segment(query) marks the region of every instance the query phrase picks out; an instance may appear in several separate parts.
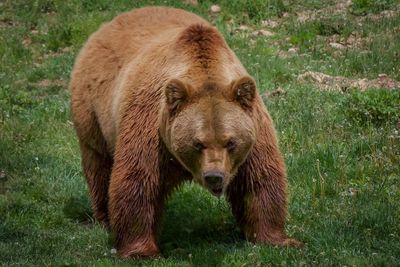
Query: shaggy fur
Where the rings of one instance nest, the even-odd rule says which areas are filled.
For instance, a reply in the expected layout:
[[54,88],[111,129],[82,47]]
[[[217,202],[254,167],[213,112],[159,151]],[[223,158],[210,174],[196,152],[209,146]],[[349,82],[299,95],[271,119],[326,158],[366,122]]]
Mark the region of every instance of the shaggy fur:
[[[284,228],[286,213],[286,189],[285,167],[279,151],[272,121],[264,106],[253,81],[219,32],[200,17],[182,10],[162,7],[147,7],[122,14],[103,26],[92,35],[78,56],[72,73],[70,87],[72,98],[72,109],[74,125],[79,138],[84,172],[89,186],[94,214],[97,220],[110,226],[115,238],[116,246],[121,257],[157,255],[158,251],[156,243],[160,219],[166,198],[182,181],[192,179],[206,187],[217,195],[225,193],[230,201],[234,215],[249,240],[256,242],[297,246],[301,243],[284,235]],[[216,170],[224,177],[222,183],[215,188],[205,182],[204,175]]]

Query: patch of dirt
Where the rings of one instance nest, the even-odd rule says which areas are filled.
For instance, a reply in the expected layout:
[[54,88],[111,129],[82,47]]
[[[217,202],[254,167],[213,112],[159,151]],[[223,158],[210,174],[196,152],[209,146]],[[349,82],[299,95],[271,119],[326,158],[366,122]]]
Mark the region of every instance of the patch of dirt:
[[396,80],[391,79],[385,74],[379,74],[376,79],[369,80],[365,78],[363,79],[352,79],[340,76],[331,76],[323,73],[310,71],[305,73],[298,76],[297,81],[304,83],[311,83],[315,85],[322,90],[331,91],[337,91],[344,92],[351,88],[357,89],[363,91],[373,88],[378,89],[387,89],[389,90],[400,89],[400,82]]
[[367,20],[376,21],[387,18],[391,18],[400,15],[400,5],[399,5],[393,10],[384,10],[377,14],[368,14],[365,16],[360,17],[359,21],[365,21]]
[[354,31],[347,37],[336,34],[330,36],[326,38],[326,41],[330,47],[340,50],[349,49],[357,49],[361,50],[365,52],[369,52],[368,46],[372,43],[377,39],[386,40],[389,42],[395,42],[394,38],[400,33],[400,26],[376,33],[370,33],[366,36],[364,36],[359,32]]
[[[312,20],[324,18],[341,15],[344,16],[349,12],[351,12],[352,0],[341,0],[336,2],[337,3],[318,10],[307,10],[296,13],[298,22],[303,23]],[[378,14],[370,13],[364,16],[357,16],[356,20],[359,22],[362,22],[367,20],[376,21],[386,18],[391,18],[400,15],[400,5],[398,5],[390,10],[386,10],[382,11]]]
[[[324,18],[341,15],[346,15],[350,11],[352,4],[352,0],[341,0],[336,2],[337,3],[318,10],[307,10],[296,13],[298,22],[303,23],[312,20]],[[398,5],[390,10],[386,10],[382,11],[378,14],[370,13],[364,16],[357,16],[356,20],[359,22],[362,22],[367,20],[376,21],[386,18],[391,18],[400,15],[400,5]]]
[[368,36],[369,37],[362,37],[360,33],[354,31],[347,37],[341,36],[337,34],[332,35],[327,38],[327,41],[330,47],[337,49],[355,48],[359,48],[359,49],[365,46],[372,41],[372,37]]
[[[305,23],[309,21],[317,21],[331,18],[332,17],[340,17],[344,19],[348,18],[350,11],[351,13],[352,1],[350,0],[339,0],[334,4],[318,10],[307,10],[296,13],[298,23]],[[326,42],[328,46],[339,51],[347,49],[362,49],[367,46],[371,41],[377,37],[376,34],[370,34],[364,38],[359,32],[353,31],[348,37],[342,36],[339,34],[334,34],[326,38]],[[365,21],[374,21],[378,23],[382,19],[395,17],[400,15],[400,5],[398,5],[390,10],[385,10],[377,14],[373,14],[371,13],[364,16],[354,16],[354,20],[361,27]],[[388,34],[394,35],[395,33],[392,32]]]
[[336,4],[328,6],[322,9],[316,10],[307,10],[300,12],[297,13],[297,21],[301,23],[304,23],[308,21],[326,17],[330,17],[334,15],[343,15],[347,13],[349,7],[351,6],[352,2],[351,0],[341,0],[336,2]]

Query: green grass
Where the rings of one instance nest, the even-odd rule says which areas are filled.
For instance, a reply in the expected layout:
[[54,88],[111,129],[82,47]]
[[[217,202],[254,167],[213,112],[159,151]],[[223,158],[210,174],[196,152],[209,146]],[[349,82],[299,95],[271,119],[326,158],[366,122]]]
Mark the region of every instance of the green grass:
[[377,13],[377,12],[389,9],[396,3],[396,0],[353,0],[352,3],[352,12],[357,15],[365,15],[369,13]]
[[[0,266],[108,266],[112,265],[181,266],[400,266],[400,91],[374,90],[363,92],[352,90],[345,93],[321,91],[312,84],[298,84],[296,76],[309,70],[355,78],[376,78],[380,72],[400,81],[399,1],[354,0],[341,14],[331,14],[325,9],[338,1],[277,1],[217,1],[222,10],[218,16],[208,14],[211,1],[200,1],[198,6],[185,5],[182,1],[68,1],[48,0],[22,1],[0,2],[0,180]],[[112,244],[107,231],[91,219],[87,187],[81,169],[78,143],[70,120],[69,95],[66,86],[75,57],[89,35],[101,24],[121,12],[149,4],[171,5],[193,11],[215,23],[257,82],[262,93],[282,86],[287,94],[267,99],[266,104],[274,119],[288,170],[290,206],[287,232],[306,243],[303,249],[282,248],[248,244],[235,224],[225,199],[218,200],[196,185],[186,184],[172,196],[167,206],[160,242],[162,257],[156,259],[121,261],[111,252]],[[262,28],[261,21],[271,19],[279,22],[272,37],[253,37],[250,31],[231,31],[244,23],[253,30]],[[329,38],[334,34],[347,39],[353,32],[365,40],[360,45],[338,51],[329,46]],[[316,18],[300,23],[295,14],[308,10],[321,13]],[[393,17],[373,18],[384,10],[397,12]],[[280,53],[296,47],[298,52],[284,57]],[[43,80],[58,81],[46,85]]]

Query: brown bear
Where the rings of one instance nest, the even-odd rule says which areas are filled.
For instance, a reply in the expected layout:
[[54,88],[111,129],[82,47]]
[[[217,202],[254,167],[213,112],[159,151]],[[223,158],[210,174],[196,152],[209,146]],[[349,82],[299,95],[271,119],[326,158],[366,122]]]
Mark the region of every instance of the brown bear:
[[166,198],[182,181],[193,180],[203,186],[216,196],[226,195],[237,221],[251,242],[298,246],[302,243],[285,235],[284,228],[287,208],[285,166],[277,144],[276,136],[272,121],[256,88],[255,83],[219,32],[201,17],[182,10],[164,7],[146,7],[122,14],[103,26],[90,37],[78,56],[71,76],[72,114],[81,149],[83,169],[88,183],[95,218],[111,228],[120,257],[156,255],[159,251],[156,242],[159,225]]

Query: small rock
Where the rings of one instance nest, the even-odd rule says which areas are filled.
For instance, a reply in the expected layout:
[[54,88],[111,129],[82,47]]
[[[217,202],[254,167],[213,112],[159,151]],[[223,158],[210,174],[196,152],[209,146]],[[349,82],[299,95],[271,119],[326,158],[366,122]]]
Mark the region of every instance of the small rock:
[[345,48],[347,47],[342,44],[334,42],[332,42],[328,44],[333,48],[338,49],[347,49]]
[[2,179],[6,177],[5,171],[1,170],[0,173],[0,179]]
[[118,251],[114,248],[113,247],[110,251],[111,254],[116,254],[117,252]]
[[297,54],[299,49],[297,48],[292,48],[294,47],[288,49],[289,54],[290,53],[293,54]]
[[214,13],[218,13],[222,10],[221,9],[219,5],[212,5],[210,9],[211,12]]

